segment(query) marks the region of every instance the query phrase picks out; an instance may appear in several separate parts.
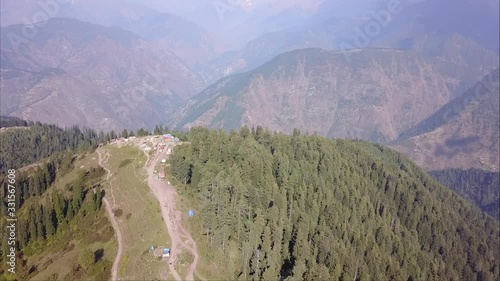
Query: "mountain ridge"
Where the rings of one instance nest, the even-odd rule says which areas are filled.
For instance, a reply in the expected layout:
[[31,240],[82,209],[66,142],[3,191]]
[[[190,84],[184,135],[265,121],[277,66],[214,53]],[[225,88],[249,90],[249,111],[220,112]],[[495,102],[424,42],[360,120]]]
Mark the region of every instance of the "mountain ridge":
[[[203,82],[185,63],[174,54],[160,46],[148,43],[134,33],[115,27],[106,27],[74,20],[56,18],[49,21],[28,43],[20,46],[18,50],[3,39],[1,64],[2,78],[2,99],[1,110],[3,115],[12,115],[39,121],[56,123],[63,126],[82,125],[99,129],[151,127],[158,122],[165,122],[169,115],[189,97],[203,87]],[[24,26],[2,27],[2,37],[21,30]],[[54,111],[53,108],[65,108],[65,112]],[[51,102],[45,101],[44,97],[53,97]],[[34,104],[30,100],[39,102]]]
[[[333,137],[365,138],[380,141],[395,139],[397,135],[404,127],[409,128],[428,116],[455,96],[461,88],[462,79],[444,75],[437,70],[438,62],[411,50],[377,49],[360,49],[344,52],[310,48],[291,51],[278,56],[254,70],[222,78],[191,99],[170,124],[177,128],[204,125],[204,126],[232,129],[240,127],[224,125],[225,119],[232,124],[244,124],[251,127],[259,125],[286,132],[290,132],[295,128]],[[377,123],[368,125],[365,120],[361,128],[370,132],[349,132],[344,125],[349,123],[351,127],[357,127],[357,123],[349,122],[342,116],[351,114],[347,108],[356,109],[362,108],[370,114],[382,115]],[[395,118],[406,125],[392,129],[388,121],[393,121],[394,117],[388,118],[383,115],[392,114],[391,109],[399,114],[414,112],[414,116]],[[415,105],[420,109],[402,110],[403,103],[410,107]],[[386,107],[381,114],[373,107],[383,106],[384,103]],[[393,103],[398,99],[396,107],[387,107],[389,100]],[[322,112],[328,116],[313,117],[316,112]],[[477,79],[485,74],[481,71],[475,71]],[[372,128],[377,125],[385,127],[378,131]],[[304,120],[311,117],[316,118],[311,121]],[[333,115],[329,114],[334,110],[338,112]],[[440,93],[438,97],[430,92]],[[229,99],[231,104],[225,105]],[[403,91],[404,95],[396,94]],[[493,63],[487,68],[493,68]],[[311,109],[312,101],[315,107]],[[231,114],[231,108],[236,109]],[[332,108],[326,109],[327,104]]]
[[500,125],[499,117],[500,97],[499,69],[497,68],[468,90],[445,105],[438,111],[409,130],[402,133],[392,145],[394,148],[411,156],[414,161],[428,169],[437,170],[447,168],[475,168],[493,171],[498,171],[500,159],[499,160],[500,133],[498,129]]

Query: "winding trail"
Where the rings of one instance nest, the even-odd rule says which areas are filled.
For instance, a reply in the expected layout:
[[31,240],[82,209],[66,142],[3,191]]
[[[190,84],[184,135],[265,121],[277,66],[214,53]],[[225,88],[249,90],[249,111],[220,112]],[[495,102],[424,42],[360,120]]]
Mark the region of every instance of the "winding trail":
[[[118,243],[118,250],[115,259],[113,263],[112,272],[112,281],[118,280],[118,268],[119,264],[122,254],[122,235],[117,222],[114,215],[111,205],[105,196],[103,199],[103,201],[105,204],[108,215],[110,219],[116,235]],[[98,148],[96,151],[99,156],[99,165],[107,172],[107,176],[106,181],[108,181],[111,176],[111,173],[109,169],[105,167],[102,163],[103,159],[102,155]],[[111,187],[111,181],[110,184]]]
[[169,269],[176,280],[181,280],[180,276],[174,267],[180,248],[183,248],[193,255],[193,260],[188,269],[185,280],[194,280],[194,275],[199,259],[198,250],[197,252],[196,244],[188,232],[181,226],[181,212],[177,210],[176,205],[177,192],[175,188],[164,181],[155,179],[154,170],[156,165],[161,158],[167,158],[166,153],[159,153],[154,159],[150,159],[149,155],[146,154],[148,158],[146,162],[145,167],[148,173],[148,184],[158,200],[160,204],[162,215],[167,227],[168,232],[172,242],[171,249],[171,254],[169,262]]

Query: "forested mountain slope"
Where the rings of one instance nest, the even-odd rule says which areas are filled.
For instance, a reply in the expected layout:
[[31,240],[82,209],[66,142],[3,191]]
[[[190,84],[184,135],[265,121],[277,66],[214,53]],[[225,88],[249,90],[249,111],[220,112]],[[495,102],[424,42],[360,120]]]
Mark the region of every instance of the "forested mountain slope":
[[210,131],[202,128],[191,129],[190,143],[175,148],[171,160],[171,172],[180,182],[189,184],[183,192],[199,200],[198,214],[202,214],[207,242],[212,250],[206,255],[227,269],[228,279],[255,280],[499,280],[499,223],[450,190],[442,186],[402,155],[381,146],[360,142],[339,140],[333,141],[317,136],[301,136],[297,130],[292,136],[271,133],[259,127],[252,131],[245,127],[239,132]]
[[[116,137],[114,132],[104,134],[104,132],[97,133],[96,131],[89,129],[81,129],[76,126],[69,128],[63,129],[54,125],[28,122],[24,125],[32,125],[28,126],[14,127],[0,132],[0,143],[1,147],[0,160],[0,174],[5,173],[7,169],[17,169],[36,162],[44,158],[49,157],[58,152],[70,150],[74,152],[78,149],[83,152],[88,149],[97,147],[99,143],[104,142]],[[13,123],[19,122],[23,125],[21,120],[12,119]]]
[[[92,161],[83,161],[84,154],[76,160],[71,150],[66,152],[54,154],[47,159],[35,163],[31,166],[11,172],[0,172],[1,218],[0,223],[2,238],[9,237],[7,218],[15,218],[15,245],[5,238],[0,240],[0,249],[2,253],[0,257],[0,280],[107,280],[110,276],[114,243],[112,226],[105,214],[101,201],[104,194],[100,185],[104,171],[101,167],[87,165]],[[15,248],[15,275],[9,273],[8,255],[12,252],[11,247]],[[13,217],[9,208],[15,206]],[[11,186],[15,186],[13,199]],[[75,168],[75,163],[79,163],[79,168]]]
[[500,218],[500,189],[499,172],[492,172],[476,169],[470,169],[466,170],[458,169],[446,169],[448,170],[431,171],[430,174],[437,180],[445,186],[450,188],[476,205],[485,212],[498,219]]

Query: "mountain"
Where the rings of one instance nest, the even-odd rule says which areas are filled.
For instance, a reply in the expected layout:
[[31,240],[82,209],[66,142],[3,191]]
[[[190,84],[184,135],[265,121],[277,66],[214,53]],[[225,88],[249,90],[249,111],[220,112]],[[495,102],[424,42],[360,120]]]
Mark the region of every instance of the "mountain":
[[[461,60],[465,68],[486,57],[498,62],[499,46],[498,40],[499,28],[498,1],[485,0],[478,3],[465,0],[452,1],[446,0],[424,1],[398,1],[398,13],[389,13],[387,1],[368,1],[365,13],[347,4],[339,5],[338,1],[323,1],[315,14],[302,20],[299,25],[280,28],[254,38],[241,49],[221,56],[213,60],[205,72],[211,73],[216,79],[228,74],[248,71],[284,52],[302,48],[322,48],[332,50],[347,50],[361,48],[387,48],[416,50],[434,58],[439,58],[445,61]],[[441,12],[447,10],[447,16],[443,17]],[[373,27],[374,31],[366,30]],[[383,19],[387,14],[389,19]]]
[[[87,156],[91,156],[90,149],[95,150],[99,141],[96,135],[62,129],[52,125],[36,125],[28,129],[0,133],[2,141],[2,156],[0,160],[0,183],[3,187],[0,191],[2,209],[0,227],[6,229],[11,226],[11,240],[0,240],[1,255],[0,280],[107,280],[111,278],[114,257],[112,256],[117,247],[113,228],[103,204],[105,170],[98,166]],[[6,223],[9,218],[14,219],[15,223]],[[75,147],[81,144],[78,156]]]
[[37,23],[46,18],[41,16],[37,17],[32,15],[45,15],[49,18],[58,17],[70,18],[82,21],[105,26],[113,26],[134,32],[147,41],[153,41],[177,55],[185,62],[191,65],[211,59],[220,54],[224,49],[225,43],[212,32],[207,31],[197,24],[182,17],[170,13],[166,13],[164,9],[157,9],[143,1],[132,1],[108,0],[104,2],[96,0],[76,1],[61,1],[61,3],[53,1],[40,2],[25,0],[7,1],[0,10],[2,17],[2,26],[17,24]]
[[[11,124],[16,126],[2,127],[0,130],[0,141],[4,150],[10,152],[2,154],[0,161],[0,174],[5,174],[8,169],[19,169],[61,152],[83,150],[95,149],[99,143],[104,143],[108,141],[112,138],[116,138],[116,135],[100,135],[96,132],[90,129],[81,129],[74,127],[62,129],[54,125],[42,124],[38,122],[34,125],[31,120],[24,124],[14,119],[17,123]],[[3,116],[2,125],[8,125],[9,119],[5,120]]]
[[500,70],[496,69],[471,88],[442,107],[435,113],[412,128],[402,133],[392,147],[407,154],[416,162],[426,169],[437,170],[447,168],[475,168],[498,171],[499,167],[500,124],[499,107],[500,86],[499,81]]
[[[317,132],[324,136],[344,138],[361,138],[374,141],[387,141],[396,139],[400,133],[414,126],[432,114],[454,97],[463,86],[463,81],[475,77],[479,79],[486,73],[477,68],[470,69],[466,75],[456,77],[441,73],[438,67],[441,62],[426,58],[417,52],[387,49],[354,50],[347,52],[337,52],[318,49],[304,49],[286,53],[252,71],[223,78],[207,88],[188,102],[173,119],[172,126],[179,127],[207,126],[213,128],[236,129],[242,125],[255,126],[259,125],[283,132],[290,132],[295,128],[305,131]],[[494,62],[485,62],[484,68],[490,70],[495,66]],[[449,63],[448,68],[454,68],[453,63]]]
[[212,60],[201,71],[207,75],[213,83],[220,78],[231,74],[243,72],[251,70],[267,62],[273,58],[283,53],[298,49],[307,48],[312,48],[335,49],[336,38],[353,26],[356,20],[350,19],[341,19],[335,18],[319,26],[315,25],[311,26],[305,22],[303,27],[299,27],[280,29],[266,33],[250,41],[242,49],[227,52]]
[[156,15],[142,18],[129,24],[125,28],[134,32],[149,42],[153,42],[157,45],[165,47],[189,65],[194,65],[203,64],[219,55],[227,48],[225,42],[215,34],[208,31],[195,23],[174,15],[166,13]]
[[[226,53],[214,59],[201,71],[209,74],[212,80],[228,75],[251,70],[265,63],[274,57],[285,52],[303,48],[321,48],[331,50],[347,51],[358,48],[351,41],[350,28],[356,25],[357,21],[350,19],[333,19],[319,27],[313,27],[305,29],[280,31],[269,33],[249,42],[243,49]],[[367,47],[372,48],[412,50],[418,52],[427,57],[442,63],[437,65],[441,71],[446,71],[450,75],[463,75],[469,67],[480,68],[492,63],[499,66],[499,58],[497,53],[460,34],[455,34],[447,36],[431,34],[422,31],[420,26],[413,29],[409,28],[392,38],[384,37],[373,42]],[[399,37],[399,35],[413,33],[414,37]],[[466,81],[463,85],[470,85],[471,81]],[[449,67],[450,63],[457,67]]]
[[22,38],[27,26],[17,25],[1,28],[1,72],[2,76],[1,109],[2,115],[11,115],[38,121],[56,123],[62,126],[70,126],[76,124],[101,129],[137,128],[143,126],[150,127],[168,119],[170,114],[188,98],[199,91],[203,85],[200,79],[175,55],[166,49],[150,43],[135,34],[116,27],[105,27],[70,19],[57,18],[49,21],[40,29],[35,26],[33,39]]
[[94,0],[87,0],[83,1],[77,0],[53,0],[43,1],[21,0],[7,0],[2,2],[0,9],[1,18],[0,22],[2,27],[18,24],[28,24],[28,22],[33,24],[56,17],[70,18],[86,22],[108,26],[118,26],[123,28],[142,18],[156,15],[160,12],[148,5],[144,5],[144,1],[116,0],[108,0],[104,1]]
[[291,137],[258,127],[254,131],[244,127],[238,132],[228,132],[198,128],[192,129],[189,136],[190,144],[175,147],[170,160],[171,167],[167,170],[173,175],[180,194],[187,197],[199,218],[192,223],[198,237],[197,246],[208,250],[204,258],[220,265],[225,274],[221,279],[236,280],[488,280],[497,280],[499,276],[498,260],[499,222],[450,190],[442,186],[404,156],[388,148],[359,141],[331,140],[315,135],[304,136],[295,132]]
[[476,169],[470,169],[466,170],[458,169],[448,169],[444,170],[432,171],[428,173],[445,186],[453,190],[473,204],[479,207],[483,211],[500,220],[500,206],[498,203],[500,199],[500,192],[499,188],[500,183],[499,178],[499,172],[492,172]]
[[[462,0],[455,1],[445,0],[423,1],[414,1],[408,0],[411,6],[408,10],[405,4],[401,13],[392,17],[392,21],[386,28],[382,30],[376,44],[392,42],[390,46],[395,47],[402,44],[414,48],[421,48],[424,41],[432,41],[432,37],[448,37],[456,35],[462,36],[482,46],[499,54],[499,42],[498,35],[500,32],[500,28],[498,24],[500,19],[499,6],[499,2],[495,0],[482,0],[478,1]],[[443,11],[447,10],[446,17],[443,17]],[[422,36],[422,32],[427,33],[427,38]]]
[[[361,141],[331,140],[315,135],[302,135],[297,131],[289,136],[258,127],[252,130],[244,126],[238,133],[196,128],[187,133],[188,142],[174,147],[166,170],[187,210],[194,210],[196,217],[185,220],[200,251],[200,261],[217,268],[219,279],[270,280],[495,280],[499,278],[499,222],[436,181],[406,157],[386,147]],[[107,142],[94,133],[37,124],[27,130],[0,134],[10,144],[5,153],[16,167],[16,184],[20,187],[16,194],[16,214],[18,258],[17,277],[23,279],[108,280],[117,243],[113,239],[113,228],[119,233],[124,221],[138,220],[157,212],[153,195],[145,192],[141,174],[132,172],[144,166],[145,155],[139,160],[132,157],[143,154],[136,145],[116,146],[109,143],[105,145],[112,163],[114,177],[105,179],[106,169],[99,165],[101,157],[92,151],[100,142]],[[137,198],[120,193],[110,183],[124,182],[120,187],[141,186],[131,194],[144,194]],[[11,177],[0,173],[2,206],[7,207],[7,183]],[[41,160],[15,157],[19,153],[29,158],[35,147],[39,147],[45,159]],[[59,141],[56,152],[45,150],[48,142],[32,141],[44,138]],[[118,248],[135,247],[138,239],[119,239]],[[119,198],[134,199],[133,210],[141,210],[141,217],[123,207],[129,202]],[[111,227],[105,215],[104,203],[108,206],[110,220],[116,217],[120,226]],[[0,275],[7,276],[8,263],[1,255]],[[136,250],[140,256],[150,245],[146,239]],[[113,211],[108,203],[112,193],[118,199]],[[137,184],[124,183],[127,171]],[[152,271],[150,276],[164,276],[164,271]],[[149,239],[156,237],[168,231],[164,228]],[[5,250],[6,243],[1,240],[0,246]],[[164,236],[158,241],[168,241],[168,236]],[[158,214],[157,224],[163,222]],[[6,227],[4,218],[0,224]],[[122,170],[126,166],[135,168]]]
[[34,23],[54,17],[64,17],[106,26],[116,26],[133,32],[146,39],[162,37],[161,43],[188,63],[196,64],[212,59],[223,51],[233,48],[242,48],[249,40],[268,32],[278,30],[299,24],[299,20],[304,19],[315,10],[322,0],[266,1],[232,1],[192,0],[179,2],[171,1],[106,0],[105,2],[97,0],[73,1],[43,1],[19,0],[15,1],[7,0],[0,6],[1,26]]

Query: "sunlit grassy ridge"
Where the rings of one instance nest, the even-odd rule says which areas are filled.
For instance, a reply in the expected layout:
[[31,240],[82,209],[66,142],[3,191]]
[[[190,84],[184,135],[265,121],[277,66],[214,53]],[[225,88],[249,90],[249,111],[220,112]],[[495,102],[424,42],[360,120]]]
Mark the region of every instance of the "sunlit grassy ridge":
[[143,168],[147,157],[137,147],[127,146],[119,148],[111,146],[107,146],[102,149],[106,154],[104,165],[111,171],[112,175],[106,185],[106,196],[115,211],[116,217],[123,236],[123,256],[119,266],[119,278],[142,280],[152,280],[156,278],[164,279],[168,277],[168,270],[167,263],[154,258],[150,250],[151,246],[170,246],[170,240],[160,210],[159,204],[146,183],[147,176]]

